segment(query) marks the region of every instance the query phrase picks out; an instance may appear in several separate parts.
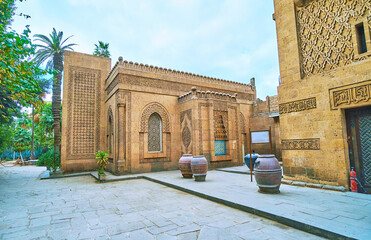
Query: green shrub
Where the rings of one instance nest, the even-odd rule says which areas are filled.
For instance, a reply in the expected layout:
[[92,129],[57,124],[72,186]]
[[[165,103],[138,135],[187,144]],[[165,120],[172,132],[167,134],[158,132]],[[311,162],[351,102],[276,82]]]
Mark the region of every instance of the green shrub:
[[58,154],[56,159],[55,166],[53,166],[54,150],[49,150],[49,151],[41,155],[38,160],[36,164],[38,166],[43,166],[50,167],[54,169],[55,169],[61,166],[60,161],[60,154]]
[[11,161],[14,160],[8,157],[4,160],[7,161]]

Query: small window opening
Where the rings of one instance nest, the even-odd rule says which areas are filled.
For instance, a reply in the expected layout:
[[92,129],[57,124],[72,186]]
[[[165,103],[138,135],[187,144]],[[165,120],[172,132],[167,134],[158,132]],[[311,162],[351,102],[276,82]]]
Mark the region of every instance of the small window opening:
[[367,52],[366,40],[365,36],[364,25],[363,23],[360,23],[355,26],[356,28],[357,41],[358,49],[358,53],[361,54]]

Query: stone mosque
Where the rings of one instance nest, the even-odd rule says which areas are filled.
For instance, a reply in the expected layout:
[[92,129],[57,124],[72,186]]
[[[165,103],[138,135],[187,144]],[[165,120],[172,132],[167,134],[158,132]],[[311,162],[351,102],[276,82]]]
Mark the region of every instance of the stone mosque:
[[[69,172],[92,170],[97,168],[94,153],[99,150],[109,150],[108,170],[115,174],[135,173],[175,169],[182,154],[205,155],[211,168],[243,165],[243,155],[249,153],[249,130],[256,131],[272,128],[273,153],[283,162],[284,178],[349,187],[349,171],[354,167],[365,190],[371,191],[371,4],[371,0],[274,0],[275,11],[273,15],[276,24],[280,71],[280,83],[277,96],[269,97],[264,102],[256,98],[255,78],[245,84],[158,67],[125,61],[120,57],[111,69],[111,59],[74,52],[65,52],[62,122],[62,148],[61,152],[62,170]],[[268,153],[265,146],[259,145],[254,148],[259,153]]]

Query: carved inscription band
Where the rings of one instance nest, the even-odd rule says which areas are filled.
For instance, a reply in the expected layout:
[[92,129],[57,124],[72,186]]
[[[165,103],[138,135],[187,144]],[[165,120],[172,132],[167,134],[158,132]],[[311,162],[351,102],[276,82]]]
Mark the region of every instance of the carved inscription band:
[[343,106],[356,105],[362,103],[364,103],[371,102],[371,82],[367,82],[369,83],[364,83],[351,86],[349,86],[345,88],[330,90],[330,93],[332,109],[336,109]]
[[307,110],[316,108],[316,98],[314,97],[312,98],[310,98],[296,101],[280,104],[279,105],[279,112],[280,114],[284,114],[293,112],[297,112]]
[[313,138],[311,139],[290,139],[282,140],[281,142],[281,146],[282,150],[320,150],[320,139],[318,138]]

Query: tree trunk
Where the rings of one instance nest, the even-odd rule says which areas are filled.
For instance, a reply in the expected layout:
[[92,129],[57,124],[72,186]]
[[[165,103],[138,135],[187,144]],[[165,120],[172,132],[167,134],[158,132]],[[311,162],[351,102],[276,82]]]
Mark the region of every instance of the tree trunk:
[[34,105],[32,105],[32,127],[31,131],[32,129],[31,144],[31,154],[30,158],[31,160],[35,160],[34,149],[34,115],[35,117],[34,112]]
[[53,59],[54,68],[58,72],[54,75],[53,84],[52,109],[52,111],[54,122],[54,154],[53,165],[55,166],[57,156],[60,156],[61,146],[61,81],[63,69],[63,56],[60,54],[54,54]]

